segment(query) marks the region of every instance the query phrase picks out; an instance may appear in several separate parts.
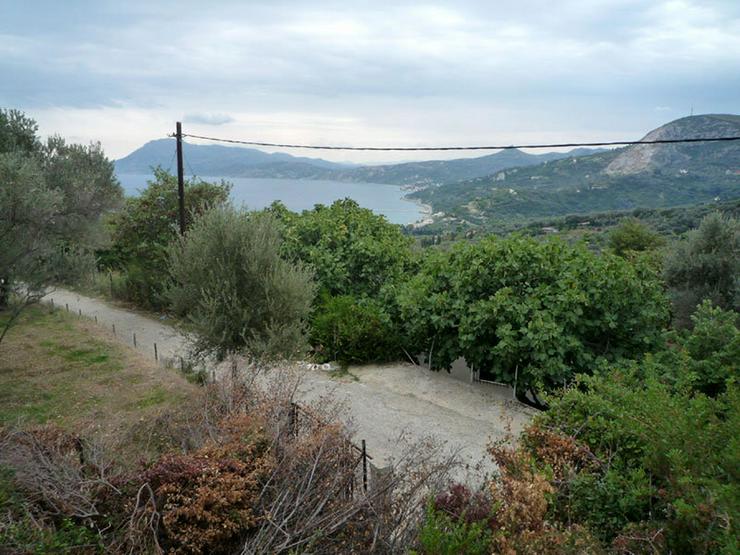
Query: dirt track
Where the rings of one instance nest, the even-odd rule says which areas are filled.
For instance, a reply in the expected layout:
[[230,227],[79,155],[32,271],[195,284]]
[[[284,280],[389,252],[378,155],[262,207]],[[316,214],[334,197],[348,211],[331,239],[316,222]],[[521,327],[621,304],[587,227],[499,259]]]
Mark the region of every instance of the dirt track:
[[[516,435],[530,419],[533,411],[511,401],[511,390],[487,384],[472,384],[457,380],[442,372],[434,372],[409,364],[351,367],[349,376],[337,380],[320,370],[302,370],[302,380],[298,392],[299,400],[314,401],[328,394],[346,403],[357,439],[364,439],[376,465],[383,467],[390,458],[397,457],[402,446],[397,440],[402,432],[413,438],[433,436],[446,443],[449,449],[459,450],[466,462],[473,465],[484,460],[484,467],[490,469],[491,465],[486,462],[486,446],[490,440],[503,438],[508,424]],[[167,323],[69,291],[58,289],[46,297],[45,302],[54,301],[55,306],[76,313],[81,309],[84,316],[98,319],[98,323],[110,330],[116,325],[116,337],[132,347],[134,332],[137,339],[137,349],[153,354],[153,344],[157,343],[159,356],[176,359],[187,354],[187,338]]]

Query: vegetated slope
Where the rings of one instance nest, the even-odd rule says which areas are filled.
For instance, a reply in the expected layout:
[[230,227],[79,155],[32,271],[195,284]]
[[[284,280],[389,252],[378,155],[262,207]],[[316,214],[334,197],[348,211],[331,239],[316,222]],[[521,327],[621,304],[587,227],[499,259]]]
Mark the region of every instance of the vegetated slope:
[[583,149],[566,153],[529,154],[517,149],[511,149],[480,157],[448,160],[436,160],[404,163],[389,165],[367,166],[342,171],[337,175],[337,179],[376,183],[385,183],[412,186],[421,186],[438,185],[451,182],[485,176],[508,168],[532,166],[546,162],[593,152],[593,150]]
[[[725,200],[740,197],[740,141],[729,142],[639,145],[583,156],[546,162],[537,166],[505,170],[490,176],[433,187],[409,195],[432,205],[435,212],[443,211],[450,219],[477,224],[499,218],[531,218],[610,210],[630,210],[638,207],[655,208]],[[645,140],[740,135],[740,115],[703,115],[683,118],[662,126],[646,135]]]

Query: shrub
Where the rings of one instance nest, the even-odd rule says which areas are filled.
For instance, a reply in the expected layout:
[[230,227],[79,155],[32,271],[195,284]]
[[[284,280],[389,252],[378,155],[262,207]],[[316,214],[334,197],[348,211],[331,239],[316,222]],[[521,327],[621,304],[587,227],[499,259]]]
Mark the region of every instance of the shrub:
[[223,435],[218,442],[209,443],[193,453],[166,455],[146,471],[143,478],[152,488],[156,501],[156,508],[161,516],[161,544],[174,552],[187,553],[232,553],[249,531],[257,526],[261,517],[256,511],[263,479],[271,471],[265,438],[261,431],[261,422],[245,417],[234,417],[221,424],[220,429]]
[[740,310],[740,226],[737,219],[714,213],[705,217],[697,229],[687,233],[685,238],[675,244],[666,257],[664,271],[665,280],[670,287],[674,303],[674,318],[677,325],[684,326],[690,325],[689,317],[701,301],[708,299],[721,308],[728,310]]
[[[107,264],[106,269],[120,270],[124,276],[126,299],[146,308],[163,309],[167,303],[165,292],[169,279],[167,264],[167,248],[179,235],[178,186],[176,177],[160,168],[154,168],[154,178],[137,197],[128,198],[122,211],[112,216],[109,222],[112,232],[112,245],[107,249],[98,252],[99,259]],[[225,182],[212,183],[193,178],[185,182],[186,228],[190,227],[195,219],[210,207],[227,203],[231,185]]]
[[609,246],[618,256],[624,256],[630,252],[637,252],[650,250],[662,245],[664,241],[659,235],[650,229],[637,218],[627,218],[620,223],[609,235]]
[[484,555],[490,553],[491,533],[484,522],[469,523],[467,520],[454,518],[444,512],[434,508],[434,503],[429,503],[426,517],[419,534],[419,554],[428,555]]
[[359,300],[351,296],[327,297],[318,308],[311,322],[311,343],[319,356],[325,361],[336,360],[343,364],[362,363],[397,359],[401,351],[393,325],[389,316],[378,302],[370,299]]
[[191,321],[198,333],[198,348],[202,351],[213,351],[220,357],[231,351],[245,350],[258,357],[294,356],[303,350],[305,343],[304,329],[315,290],[311,272],[299,263],[291,264],[280,257],[281,235],[273,217],[269,214],[238,211],[230,207],[218,207],[210,210],[194,223],[188,233],[169,249],[170,268],[174,283],[167,293],[173,310]]

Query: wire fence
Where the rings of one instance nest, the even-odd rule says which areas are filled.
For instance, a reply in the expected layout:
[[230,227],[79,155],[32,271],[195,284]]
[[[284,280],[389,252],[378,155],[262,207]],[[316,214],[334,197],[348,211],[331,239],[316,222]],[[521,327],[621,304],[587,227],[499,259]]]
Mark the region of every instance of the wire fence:
[[[103,320],[96,314],[85,313],[79,306],[70,308],[69,301],[62,305],[55,302],[51,296],[47,302],[52,313],[61,310],[70,315],[86,319],[105,329],[109,330],[117,340],[123,341],[138,351],[152,358],[155,363],[165,369],[178,370],[184,374],[194,371],[192,363],[187,357],[180,355],[165,356],[161,351],[161,347],[157,342],[140,340],[147,334],[138,334],[128,326],[125,332],[110,319]],[[367,452],[366,440],[362,439],[359,445],[353,442],[348,436],[345,442],[345,447],[350,453],[352,480],[347,486],[347,495],[352,497],[361,492],[365,494],[370,486],[371,476],[371,469],[375,469],[371,462],[373,458]],[[313,426],[327,424],[319,416],[310,409],[296,402],[291,402],[288,418],[288,423],[292,436],[297,437]],[[212,369],[211,373],[203,372],[204,382],[215,383],[217,379],[216,373]]]

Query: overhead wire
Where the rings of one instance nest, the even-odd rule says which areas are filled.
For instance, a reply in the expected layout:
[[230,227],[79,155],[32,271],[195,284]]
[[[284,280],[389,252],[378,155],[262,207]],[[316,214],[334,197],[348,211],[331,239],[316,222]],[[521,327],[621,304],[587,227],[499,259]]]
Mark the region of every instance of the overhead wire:
[[468,146],[405,147],[342,146],[330,145],[314,145],[283,143],[275,143],[260,141],[241,140],[182,133],[182,137],[187,137],[209,141],[272,148],[327,150],[362,151],[456,151],[489,150],[536,149],[618,146],[713,142],[740,141],[740,136],[708,137],[695,137],[676,139],[664,139],[625,141],[574,142],[562,143],[503,145]]

